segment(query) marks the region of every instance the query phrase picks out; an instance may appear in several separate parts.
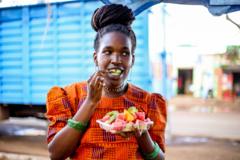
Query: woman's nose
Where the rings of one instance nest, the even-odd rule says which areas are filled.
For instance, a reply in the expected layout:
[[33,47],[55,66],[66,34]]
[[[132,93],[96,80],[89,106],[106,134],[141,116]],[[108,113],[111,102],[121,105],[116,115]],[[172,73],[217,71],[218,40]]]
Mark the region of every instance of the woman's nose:
[[111,62],[114,63],[121,63],[121,57],[117,54],[112,54],[111,58]]

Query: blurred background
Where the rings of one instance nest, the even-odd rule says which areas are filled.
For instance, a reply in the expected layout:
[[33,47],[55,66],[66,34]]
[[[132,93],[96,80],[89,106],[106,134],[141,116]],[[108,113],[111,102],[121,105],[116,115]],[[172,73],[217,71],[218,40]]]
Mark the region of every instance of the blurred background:
[[[240,160],[240,154],[240,26],[240,11],[224,14],[213,15],[213,11],[201,5],[188,5],[165,3],[159,3],[138,14],[134,23],[133,28],[137,36],[136,60],[132,73],[128,76],[131,82],[151,92],[161,93],[168,101],[168,121],[166,133],[166,141],[167,145],[166,160],[184,160],[188,159],[195,160]],[[90,25],[91,16],[94,10],[104,4],[99,1],[63,0],[46,1],[42,0],[1,0],[0,5],[0,118],[0,160],[27,160],[31,159],[42,160],[48,159],[46,136],[47,122],[44,115],[46,110],[45,105],[46,94],[53,85],[63,86],[78,81],[86,80],[95,70],[92,57],[93,49],[93,41],[95,34]]]

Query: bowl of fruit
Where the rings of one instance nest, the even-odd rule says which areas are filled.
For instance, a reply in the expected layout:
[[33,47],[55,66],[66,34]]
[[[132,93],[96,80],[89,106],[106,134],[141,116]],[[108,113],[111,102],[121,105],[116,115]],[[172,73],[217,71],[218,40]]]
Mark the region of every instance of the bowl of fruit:
[[133,106],[126,109],[125,108],[123,112],[113,111],[106,113],[104,117],[102,119],[98,119],[96,122],[99,124],[100,128],[101,128],[108,132],[115,133],[127,132],[131,132],[137,129],[141,132],[148,130],[153,124],[154,122],[152,121],[148,118],[146,118],[145,112],[139,112],[137,108]]

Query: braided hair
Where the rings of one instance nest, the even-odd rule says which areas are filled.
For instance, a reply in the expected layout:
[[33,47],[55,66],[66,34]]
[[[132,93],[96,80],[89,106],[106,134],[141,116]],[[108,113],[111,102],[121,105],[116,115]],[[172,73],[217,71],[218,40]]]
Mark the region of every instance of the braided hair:
[[131,27],[132,22],[135,20],[132,10],[125,6],[118,4],[111,4],[109,5],[105,5],[102,7],[95,10],[92,16],[91,23],[92,27],[97,33],[94,42],[94,48],[97,52],[99,48],[99,41],[106,33],[113,32],[119,32],[124,34],[129,37],[130,37],[132,44],[132,52],[133,54],[136,47],[136,37]]

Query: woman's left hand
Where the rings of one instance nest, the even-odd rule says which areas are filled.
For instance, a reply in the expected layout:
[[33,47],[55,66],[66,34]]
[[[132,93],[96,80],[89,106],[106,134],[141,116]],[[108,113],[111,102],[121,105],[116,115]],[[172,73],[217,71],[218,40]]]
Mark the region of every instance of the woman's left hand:
[[141,131],[143,130],[136,129],[134,132],[134,134],[136,138],[140,138],[146,131],[147,133],[147,130]]
[[139,138],[147,131],[138,130],[140,129],[135,129],[134,131],[130,132],[123,132],[117,133],[120,135],[125,138],[131,137],[132,136],[136,136],[134,137]]

